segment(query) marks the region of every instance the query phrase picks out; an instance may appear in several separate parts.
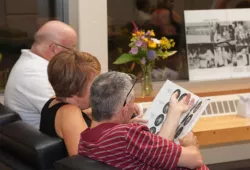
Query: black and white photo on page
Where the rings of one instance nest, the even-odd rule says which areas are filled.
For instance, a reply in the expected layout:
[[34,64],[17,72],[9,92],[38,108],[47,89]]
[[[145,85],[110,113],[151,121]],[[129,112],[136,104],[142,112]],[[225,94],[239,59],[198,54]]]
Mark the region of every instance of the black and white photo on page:
[[180,121],[179,125],[176,131],[175,137],[174,139],[175,143],[179,143],[179,138],[182,138],[191,131],[199,119],[202,114],[205,110],[210,102],[210,100],[211,99],[207,98],[206,99],[200,98],[200,100],[196,102],[196,103],[187,113]]
[[[197,121],[201,115],[202,113],[199,108],[202,108],[204,112],[206,105],[200,105],[202,104],[196,105],[199,103],[200,99],[199,97],[187,90],[168,80],[167,80],[162,87],[150,106],[146,111],[144,114],[144,118],[148,120],[148,124],[147,125],[152,133],[157,134],[160,130],[165,120],[166,122],[167,113],[168,115],[169,105],[170,99],[173,94],[177,92],[177,100],[181,101],[180,100],[190,93],[191,95],[191,99],[195,99],[194,100],[196,104],[192,107],[185,113],[183,113],[180,119],[181,121],[179,122],[181,126],[178,130],[179,135],[183,135],[184,133],[188,133],[188,130],[192,129],[194,125]],[[181,122],[186,118],[184,117],[188,116],[187,120],[183,123]],[[195,108],[195,113],[193,113],[193,112]],[[190,114],[191,116],[187,115]]]
[[184,11],[185,19],[186,40],[187,48],[187,53],[189,73],[189,80],[210,80],[225,79],[237,77],[250,77],[250,57],[249,53],[250,37],[250,19],[249,17],[250,9],[225,9],[221,10],[192,10]]

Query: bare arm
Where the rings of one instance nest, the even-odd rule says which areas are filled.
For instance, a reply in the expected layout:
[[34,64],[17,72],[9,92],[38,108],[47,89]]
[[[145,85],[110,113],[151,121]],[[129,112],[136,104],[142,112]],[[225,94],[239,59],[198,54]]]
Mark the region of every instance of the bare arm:
[[177,127],[180,119],[181,113],[182,112],[175,112],[174,110],[170,110],[167,115],[166,120],[163,124],[158,135],[164,138],[165,139],[173,141]]
[[203,163],[202,155],[201,154],[198,148],[198,147],[191,145],[193,146],[182,147],[182,150],[178,163],[177,162],[178,167],[186,167],[192,169],[198,168],[202,167]]
[[184,138],[180,139],[179,140],[180,144],[182,147],[182,151],[179,159],[178,166],[185,167],[187,167],[191,169],[199,168],[206,165],[203,165],[203,161],[202,156],[199,149],[199,146],[196,135],[195,137],[193,133],[194,132],[189,132]]
[[56,131],[59,131],[61,135],[61,136],[64,140],[68,153],[71,157],[71,155],[76,155],[78,152],[78,146],[80,138],[80,133],[86,129],[87,127],[87,125],[84,119],[83,119],[81,110],[76,106],[71,105],[69,106],[66,105],[66,106],[61,107],[59,111],[61,111],[59,119],[60,120],[55,123],[58,123],[60,128]]

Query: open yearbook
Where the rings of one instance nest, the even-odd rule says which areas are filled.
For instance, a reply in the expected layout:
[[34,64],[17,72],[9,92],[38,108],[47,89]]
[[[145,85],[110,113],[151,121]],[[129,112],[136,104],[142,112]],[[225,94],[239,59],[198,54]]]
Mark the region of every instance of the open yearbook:
[[195,103],[187,112],[183,113],[180,119],[178,128],[176,129],[176,133],[174,139],[175,142],[178,143],[178,138],[180,138],[184,137],[187,133],[191,131],[194,126],[210,102],[210,99],[204,99],[200,98],[187,90],[183,88],[168,80],[167,80],[153,101],[151,105],[144,114],[144,118],[148,119],[148,123],[147,125],[152,133],[157,134],[160,130],[162,125],[165,120],[168,113],[169,103],[171,97],[173,93],[178,92],[178,100],[180,100],[184,97],[189,93],[191,94],[191,99],[195,99]]

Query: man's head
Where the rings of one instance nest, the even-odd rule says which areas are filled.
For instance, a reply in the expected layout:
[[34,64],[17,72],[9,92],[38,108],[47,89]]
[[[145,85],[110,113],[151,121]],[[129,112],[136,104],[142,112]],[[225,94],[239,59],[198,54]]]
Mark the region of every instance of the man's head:
[[74,100],[74,104],[78,105],[82,109],[86,109],[90,106],[89,101],[89,93],[91,84],[96,76],[96,75],[100,74],[101,66],[97,58],[87,53],[83,52],[77,52],[71,50],[67,51],[62,51],[53,57],[48,66],[48,77],[51,84],[55,92],[57,98],[61,99],[65,99],[70,98]]
[[90,103],[92,110],[92,119],[98,122],[104,121],[108,121],[118,123],[128,123],[132,116],[134,111],[134,103],[135,95],[133,89],[132,89],[136,80],[127,74],[119,72],[113,72],[108,72],[100,75],[96,78],[92,84],[90,91]]
[[35,41],[32,46],[31,51],[49,61],[54,56],[61,51],[66,50],[61,47],[54,44],[59,44],[65,46],[69,48],[74,48],[77,42],[77,35],[73,28],[66,24],[62,22],[58,21],[50,21],[46,23],[36,32],[35,37],[34,36]]

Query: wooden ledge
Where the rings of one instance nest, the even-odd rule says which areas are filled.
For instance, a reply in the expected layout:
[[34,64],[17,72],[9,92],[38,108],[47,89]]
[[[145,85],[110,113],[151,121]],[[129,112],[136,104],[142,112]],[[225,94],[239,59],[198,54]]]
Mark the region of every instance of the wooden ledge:
[[228,116],[223,116],[207,117],[203,117],[199,119],[199,120],[193,129],[194,134],[196,135],[199,141],[200,146],[217,145],[229,143],[241,142],[248,141],[250,142],[250,119],[248,118],[243,118],[236,115],[232,115]]
[[[250,88],[246,89],[241,89],[235,90],[219,91],[204,92],[200,92],[194,93],[194,94],[200,97],[216,96],[225,95],[239,94],[246,93],[250,93]],[[141,98],[143,97],[137,96],[135,101],[138,102],[152,102],[154,99],[156,95],[156,94],[151,95],[153,96],[148,96]]]

